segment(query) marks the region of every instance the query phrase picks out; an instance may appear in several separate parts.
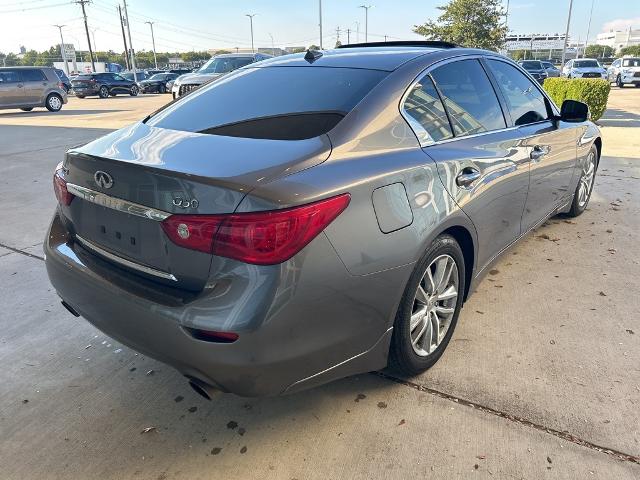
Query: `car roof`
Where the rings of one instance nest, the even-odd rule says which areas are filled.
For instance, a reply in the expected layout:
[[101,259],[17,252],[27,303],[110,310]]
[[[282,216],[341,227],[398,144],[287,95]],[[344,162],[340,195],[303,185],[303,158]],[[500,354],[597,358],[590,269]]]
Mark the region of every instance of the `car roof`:
[[214,58],[225,58],[234,57],[251,58],[255,57],[257,55],[262,55],[264,54],[252,53],[228,53],[224,54],[218,54],[211,57]]
[[6,67],[0,67],[0,70],[5,69],[53,69],[53,67],[41,66],[8,66]]
[[356,48],[342,48],[313,52],[315,58],[311,61],[304,58],[309,53],[302,53],[286,55],[265,60],[250,67],[301,66],[309,66],[355,68],[389,71],[393,71],[405,63],[418,57],[444,50],[444,48],[435,47],[403,45],[393,45],[389,46],[363,46]]

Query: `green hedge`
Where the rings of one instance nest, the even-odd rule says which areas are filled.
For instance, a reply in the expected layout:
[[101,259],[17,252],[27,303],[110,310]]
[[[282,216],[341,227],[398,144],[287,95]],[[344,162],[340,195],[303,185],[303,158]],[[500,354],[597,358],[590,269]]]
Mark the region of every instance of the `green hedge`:
[[599,79],[584,79],[580,78],[574,79],[562,78],[555,77],[545,79],[544,84],[544,88],[559,108],[564,100],[568,99],[580,101],[586,103],[589,107],[592,122],[601,118],[606,109],[607,102],[610,89],[610,85],[607,80]]

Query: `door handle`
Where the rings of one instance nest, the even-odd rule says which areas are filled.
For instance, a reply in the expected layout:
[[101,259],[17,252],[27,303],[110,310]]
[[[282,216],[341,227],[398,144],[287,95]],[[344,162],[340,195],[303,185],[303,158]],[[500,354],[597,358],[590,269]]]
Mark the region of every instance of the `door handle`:
[[531,151],[530,154],[530,159],[534,161],[539,161],[548,153],[549,149],[545,146],[535,145]]
[[481,173],[476,169],[472,167],[465,167],[456,178],[456,184],[461,187],[466,187],[470,185],[481,177]]

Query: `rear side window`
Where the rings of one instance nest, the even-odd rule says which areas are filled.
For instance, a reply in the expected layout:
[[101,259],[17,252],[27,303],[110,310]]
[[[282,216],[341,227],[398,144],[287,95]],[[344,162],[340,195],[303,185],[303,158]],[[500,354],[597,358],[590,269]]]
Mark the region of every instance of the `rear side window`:
[[500,89],[504,96],[513,121],[516,126],[528,124],[546,120],[549,116],[547,105],[544,95],[540,91],[524,74],[515,67],[502,61],[492,60],[486,60],[495,77]]
[[14,83],[18,83],[22,80],[19,72],[15,70],[0,70],[0,85],[5,84]]
[[278,139],[294,140],[318,136],[330,130],[376,85],[386,76],[387,72],[373,70],[306,66],[302,67],[283,67],[245,68],[226,75],[189,94],[179,101],[153,115],[147,122],[151,126],[185,131],[251,138]]
[[411,92],[407,97],[403,106],[404,113],[423,146],[442,140],[454,137],[442,103],[430,77],[424,76],[413,88]]
[[492,86],[483,68],[477,60],[463,60],[449,63],[434,70],[431,74],[442,96],[454,129],[455,136],[461,136],[506,128],[505,122],[500,105]]
[[42,70],[36,69],[27,69],[22,72],[23,81],[27,82],[34,81],[46,81],[46,77]]

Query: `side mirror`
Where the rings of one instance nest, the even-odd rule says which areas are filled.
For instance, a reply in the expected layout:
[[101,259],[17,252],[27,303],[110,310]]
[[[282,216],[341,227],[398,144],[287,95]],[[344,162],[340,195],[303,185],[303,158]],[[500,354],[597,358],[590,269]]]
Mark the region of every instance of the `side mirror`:
[[562,103],[560,116],[560,120],[565,122],[578,123],[587,121],[589,118],[589,107],[585,103],[573,100],[566,100]]

